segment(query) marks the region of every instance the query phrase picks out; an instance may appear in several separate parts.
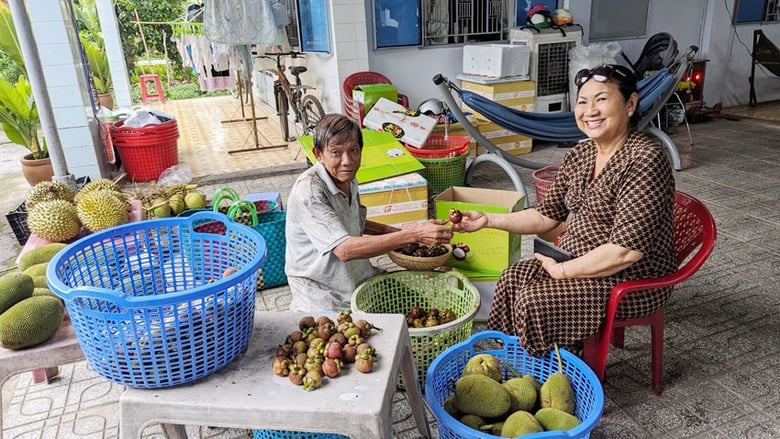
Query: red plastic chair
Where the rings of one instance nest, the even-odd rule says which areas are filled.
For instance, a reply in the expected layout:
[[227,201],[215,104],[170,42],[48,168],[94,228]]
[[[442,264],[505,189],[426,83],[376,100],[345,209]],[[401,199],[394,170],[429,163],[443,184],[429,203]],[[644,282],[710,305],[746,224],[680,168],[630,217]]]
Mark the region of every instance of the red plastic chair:
[[615,286],[611,291],[605,321],[598,332],[585,341],[583,352],[583,359],[603,381],[610,343],[614,346],[623,348],[625,327],[642,325],[651,327],[651,354],[652,388],[655,393],[660,395],[662,391],[663,334],[665,307],[661,308],[653,314],[645,317],[622,321],[615,319],[621,300],[631,292],[676,285],[691,277],[701,267],[711,254],[716,242],[716,225],[710,212],[700,201],[678,190],[675,194],[674,219],[674,252],[680,268],[672,274],[658,278],[626,281]]
[[[344,79],[342,92],[343,100],[344,114],[361,124],[365,115],[365,112],[362,104],[354,102],[352,98],[353,89],[361,85],[372,84],[393,84],[388,78],[380,73],[368,71],[362,71],[351,74]],[[399,92],[397,102],[407,108],[409,105],[408,97]]]

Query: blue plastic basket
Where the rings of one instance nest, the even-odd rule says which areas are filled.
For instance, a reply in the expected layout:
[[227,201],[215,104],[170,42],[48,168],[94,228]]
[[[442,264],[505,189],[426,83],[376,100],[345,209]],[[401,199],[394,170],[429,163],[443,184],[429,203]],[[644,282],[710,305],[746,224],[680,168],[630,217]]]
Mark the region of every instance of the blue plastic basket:
[[[553,350],[545,357],[535,357],[528,354],[519,343],[518,339],[497,331],[482,331],[474,334],[467,340],[451,347],[438,356],[428,369],[425,386],[425,396],[437,422],[440,438],[464,439],[479,438],[489,439],[496,437],[468,427],[453,417],[443,409],[444,401],[451,393],[467,361],[476,354],[485,353],[491,354],[519,374],[531,374],[541,383],[558,370],[557,356]],[[523,439],[562,438],[587,438],[600,419],[604,408],[604,397],[601,383],[589,366],[571,352],[561,349],[560,353],[564,372],[570,380],[575,396],[575,414],[581,421],[580,425],[568,431],[551,431],[524,435]],[[507,366],[503,368],[505,380],[509,376],[514,376]]]
[[[108,380],[134,388],[162,388],[195,381],[220,369],[235,359],[247,346],[253,327],[257,272],[266,254],[265,240],[259,233],[213,212],[201,212],[185,218],[171,218],[133,222],[89,235],[71,244],[56,255],[48,265],[47,278],[50,289],[64,301],[80,345],[91,368]],[[196,230],[195,225],[204,221],[221,221],[226,234],[203,233]],[[237,269],[234,273],[223,277],[223,271],[229,268]]]
[[253,439],[349,439],[349,437],[338,434],[324,433],[296,432],[273,430],[262,430],[256,429],[252,431]]

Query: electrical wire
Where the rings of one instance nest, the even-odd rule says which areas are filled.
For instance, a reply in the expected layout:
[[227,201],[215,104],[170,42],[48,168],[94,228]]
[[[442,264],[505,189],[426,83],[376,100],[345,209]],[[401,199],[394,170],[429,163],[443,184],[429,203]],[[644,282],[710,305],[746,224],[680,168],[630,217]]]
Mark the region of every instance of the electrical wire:
[[[733,19],[731,25],[732,31],[733,29],[733,34],[738,42],[743,46],[750,57],[752,63],[753,57],[752,49],[742,41],[737,31]],[[768,79],[780,80],[780,77],[776,76],[770,72],[760,63],[756,63],[762,72],[766,75]],[[728,6],[728,0],[724,0],[724,6],[728,14],[733,17],[732,13]]]

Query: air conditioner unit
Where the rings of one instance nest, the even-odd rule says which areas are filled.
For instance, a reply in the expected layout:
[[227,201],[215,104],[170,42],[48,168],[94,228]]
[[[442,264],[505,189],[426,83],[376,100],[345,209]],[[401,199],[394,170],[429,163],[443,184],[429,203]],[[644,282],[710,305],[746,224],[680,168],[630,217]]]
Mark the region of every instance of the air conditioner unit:
[[569,76],[568,72],[569,58],[569,50],[581,44],[582,30],[577,27],[563,29],[555,28],[536,29],[515,27],[510,29],[509,38],[511,44],[522,44],[528,46],[530,50],[529,79],[536,81],[536,98],[544,102],[546,98],[562,104],[553,106],[550,110],[546,110],[543,105],[536,105],[536,112],[550,112],[567,110],[567,102],[566,97],[569,90]]

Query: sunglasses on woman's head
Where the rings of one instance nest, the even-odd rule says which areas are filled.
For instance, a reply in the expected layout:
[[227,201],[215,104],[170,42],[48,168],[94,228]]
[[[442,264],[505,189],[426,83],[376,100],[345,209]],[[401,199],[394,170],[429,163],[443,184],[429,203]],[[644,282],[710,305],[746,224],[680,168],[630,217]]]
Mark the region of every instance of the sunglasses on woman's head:
[[590,79],[593,79],[598,82],[606,82],[611,79],[619,79],[624,80],[628,78],[628,75],[622,66],[612,65],[604,65],[590,69],[583,69],[578,72],[575,77],[575,85],[579,88]]

